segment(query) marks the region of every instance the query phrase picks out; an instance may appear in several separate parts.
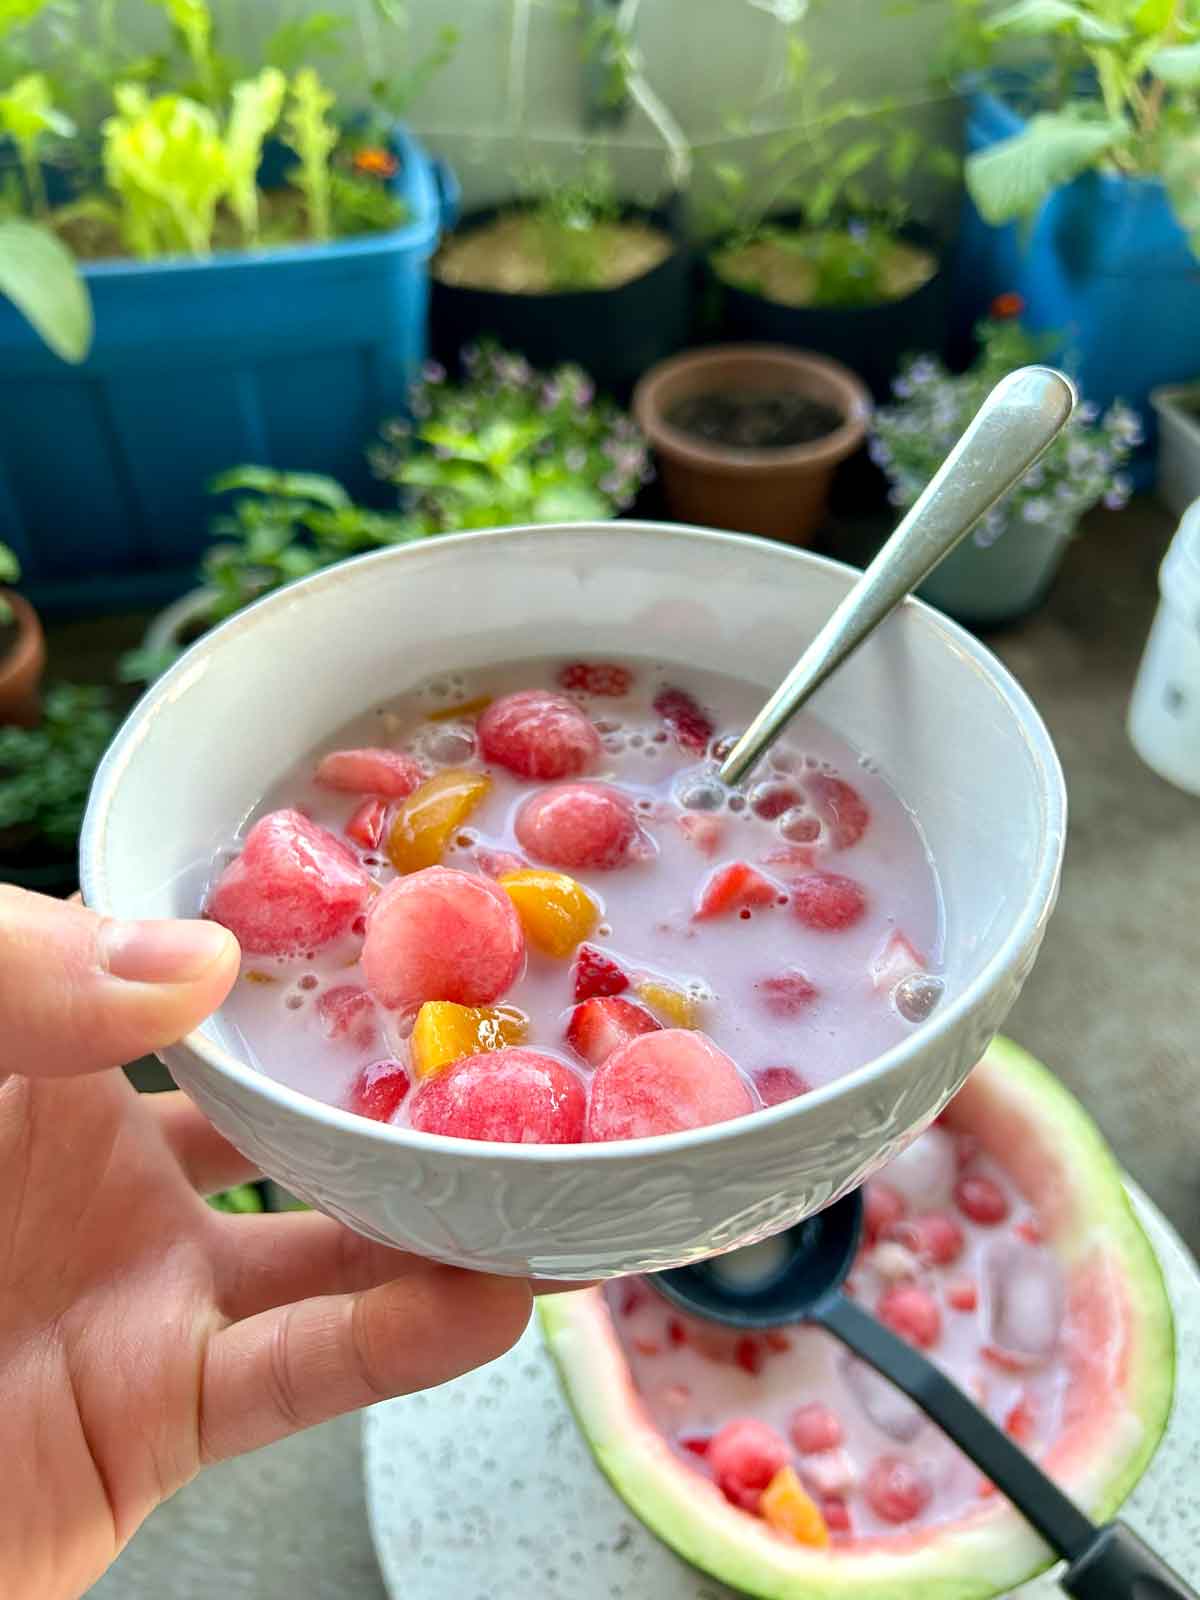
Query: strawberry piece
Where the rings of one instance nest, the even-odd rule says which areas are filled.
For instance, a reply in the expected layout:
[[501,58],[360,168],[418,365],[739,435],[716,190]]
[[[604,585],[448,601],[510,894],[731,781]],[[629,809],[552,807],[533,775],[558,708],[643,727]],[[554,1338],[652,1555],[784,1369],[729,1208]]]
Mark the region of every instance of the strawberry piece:
[[942,1212],[930,1212],[910,1219],[894,1222],[882,1237],[897,1241],[928,1265],[941,1266],[952,1264],[961,1255],[965,1242],[962,1229],[952,1217]]
[[792,782],[784,780],[767,780],[755,786],[749,797],[751,813],[764,820],[774,820],[801,802],[803,797],[800,790]]
[[790,843],[772,849],[763,858],[763,864],[774,868],[778,876],[789,882],[797,876],[805,875],[811,871],[816,861],[816,850],[808,843]]
[[925,959],[902,933],[892,931],[883,949],[873,962],[871,972],[873,986],[878,992],[890,993],[902,979],[927,971]]
[[792,1442],[798,1452],[808,1454],[835,1449],[841,1445],[843,1438],[843,1429],[840,1419],[830,1406],[816,1400],[794,1410],[789,1420],[788,1431]]
[[971,1220],[982,1225],[995,1225],[1005,1220],[1009,1213],[1009,1204],[1007,1196],[999,1184],[986,1175],[968,1173],[959,1178],[954,1191],[954,1199],[960,1211]]
[[941,1333],[941,1316],[937,1303],[929,1292],[917,1285],[905,1282],[893,1285],[884,1292],[876,1307],[876,1316],[902,1338],[923,1349],[931,1349],[937,1342]]
[[761,1344],[755,1339],[749,1336],[744,1336],[736,1342],[733,1357],[735,1364],[751,1376],[756,1376],[761,1373],[765,1358],[765,1353]]
[[419,762],[406,753],[384,748],[367,748],[330,752],[318,763],[314,781],[321,787],[358,794],[380,796],[393,799],[405,798],[424,781],[425,773]]
[[768,1329],[763,1332],[763,1340],[769,1350],[775,1353],[784,1353],[792,1348],[792,1342],[789,1336],[777,1329]]
[[657,1342],[644,1336],[634,1336],[631,1342],[635,1350],[644,1357],[655,1357],[661,1353],[661,1347]]
[[1038,1245],[1044,1242],[1045,1235],[1039,1218],[1032,1214],[1015,1224],[1013,1232],[1025,1242],[1032,1245]]
[[627,1317],[647,1302],[647,1292],[641,1284],[635,1281],[624,1288],[620,1304],[620,1313]]
[[470,1006],[486,1005],[500,998],[518,977],[524,959],[525,941],[520,919],[506,892],[490,880],[445,867],[431,867],[394,881],[379,895],[369,915],[362,959],[366,982],[381,1006],[406,1012],[428,1000],[447,1000]]
[[363,801],[346,824],[344,832],[351,841],[370,851],[378,849],[383,839],[388,809],[386,801],[376,796]]
[[779,897],[780,891],[771,881],[744,861],[735,861],[719,868],[710,876],[702,888],[694,914],[694,920],[707,920],[737,910],[774,904]]
[[726,820],[722,817],[711,813],[685,812],[676,818],[680,828],[688,839],[701,854],[710,857],[714,855],[722,842],[726,829]]
[[[733,1062],[702,1034],[680,1028],[647,1033],[620,1047],[595,1070],[587,1122],[587,1137],[592,1140],[637,1138],[720,1122],[754,1110],[751,1094]],[[589,1005],[620,1005],[619,1000],[585,1002]]]
[[492,879],[498,879],[508,874],[524,870],[529,865],[526,860],[512,852],[494,850],[484,846],[477,846],[474,852],[474,857],[482,872]]
[[634,676],[630,668],[614,663],[594,663],[576,662],[563,667],[558,674],[558,685],[565,690],[585,693],[593,696],[619,698],[626,696],[633,686]]
[[680,1438],[678,1442],[681,1448],[698,1457],[705,1458],[709,1455],[712,1441],[712,1436],[691,1436]]
[[782,973],[765,978],[754,985],[755,992],[761,995],[764,1007],[773,1016],[786,1018],[802,1014],[819,998],[820,990],[798,969],[791,969]]
[[977,1284],[972,1279],[963,1278],[953,1280],[947,1284],[945,1295],[947,1303],[952,1309],[963,1312],[972,1312],[977,1309],[979,1301],[979,1293]]
[[532,859],[557,867],[572,868],[613,869],[625,864],[640,833],[632,800],[626,793],[609,785],[597,783],[563,783],[547,789],[525,801],[518,813],[514,829],[519,843]]
[[584,944],[579,947],[574,969],[574,1000],[578,1003],[594,998],[612,997],[622,993],[629,988],[630,979],[616,961],[592,945]]
[[526,690],[500,698],[485,709],[476,728],[483,757],[523,777],[545,781],[580,776],[598,760],[603,749],[595,727],[577,705],[563,697],[541,690]]
[[516,1143],[564,1144],[578,1142],[582,1136],[586,1099],[580,1079],[562,1061],[537,1050],[515,1047],[463,1058],[423,1082],[413,1100],[410,1115],[411,1125],[421,1131],[469,1139]]
[[567,1044],[590,1066],[597,1067],[617,1050],[638,1036],[662,1030],[661,1026],[648,1010],[632,1002],[611,996],[591,997],[575,1007],[568,1022],[566,1033]]
[[859,842],[870,824],[870,811],[857,790],[844,780],[829,774],[817,773],[808,778],[805,785],[812,805],[825,824],[833,849],[844,850],[851,848]]
[[780,1468],[788,1464],[789,1453],[786,1441],[767,1424],[747,1417],[727,1423],[709,1441],[707,1461],[719,1488],[732,1503],[748,1511],[756,1511],[760,1497]]
[[1028,1393],[1024,1393],[1014,1404],[1005,1417],[1003,1426],[1006,1433],[1022,1446],[1028,1447],[1033,1441],[1036,1430],[1037,1414],[1034,1400]]
[[340,985],[325,991],[319,998],[317,1007],[320,1024],[327,1038],[332,1040],[346,1039],[358,1049],[368,1050],[376,1040],[378,1030],[375,1003],[365,989],[354,985]]
[[849,1534],[852,1530],[850,1513],[845,1501],[839,1497],[829,1496],[822,1499],[820,1507],[826,1525],[831,1533]]
[[775,1106],[809,1092],[812,1087],[803,1076],[789,1066],[774,1066],[759,1070],[754,1075],[754,1083],[764,1106]]
[[686,1344],[687,1336],[683,1323],[677,1317],[670,1317],[667,1324],[667,1336],[669,1345],[677,1348]]
[[704,754],[715,733],[715,724],[689,692],[673,687],[664,687],[655,697],[652,706],[680,747],[697,754]]
[[881,1456],[872,1465],[867,1474],[863,1487],[864,1496],[872,1511],[883,1520],[895,1524],[902,1524],[915,1518],[928,1504],[932,1494],[932,1488],[925,1474],[914,1464],[899,1456]]
[[205,914],[234,933],[246,954],[289,956],[317,949],[348,932],[373,890],[373,882],[348,847],[334,835],[294,810],[282,810],[265,815],[251,829],[240,855],[225,868],[210,895]]
[[384,1060],[363,1068],[356,1077],[346,1100],[346,1109],[371,1119],[383,1122],[390,1121],[409,1092],[411,1085],[409,1074],[401,1064],[393,1060]]
[[907,1208],[903,1196],[884,1180],[872,1179],[867,1184],[864,1191],[864,1227],[867,1241],[871,1243],[882,1237],[904,1215]]
[[801,876],[792,886],[791,903],[794,913],[804,926],[815,931],[830,932],[845,931],[859,922],[867,910],[867,894],[856,881],[843,875],[817,871]]

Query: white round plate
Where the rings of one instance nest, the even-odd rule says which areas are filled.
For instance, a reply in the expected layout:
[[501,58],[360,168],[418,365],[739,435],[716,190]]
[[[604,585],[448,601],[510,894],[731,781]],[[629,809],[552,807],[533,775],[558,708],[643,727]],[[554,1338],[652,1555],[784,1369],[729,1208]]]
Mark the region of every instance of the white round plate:
[[[620,1600],[732,1600],[733,1592],[680,1560],[631,1513],[596,1467],[563,1398],[553,1366],[533,1325],[513,1351],[487,1368],[434,1391],[379,1405],[364,1418],[364,1467],[372,1535],[385,1582],[394,1600]],[[1122,1515],[1193,1584],[1200,1579],[1200,1390],[1186,1353],[1200,1351],[1200,1274],[1189,1253],[1157,1209],[1130,1185],[1134,1201],[1163,1267],[1177,1323],[1178,1380],[1173,1415],[1159,1451]],[[1049,1600],[1062,1594],[1048,1574],[1016,1591],[1021,1600]]]

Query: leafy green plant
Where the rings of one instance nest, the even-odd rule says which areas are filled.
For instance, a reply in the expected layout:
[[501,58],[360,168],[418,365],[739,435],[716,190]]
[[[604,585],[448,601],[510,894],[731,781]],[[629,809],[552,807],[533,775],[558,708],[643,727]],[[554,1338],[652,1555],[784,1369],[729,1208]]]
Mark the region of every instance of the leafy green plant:
[[[429,49],[386,77],[378,76],[370,79],[369,88],[374,114],[371,136],[377,139],[386,132],[389,121],[405,115],[412,103],[450,62],[458,46],[460,34],[455,25],[440,26]],[[371,8],[375,17],[389,28],[393,35],[388,54],[390,58],[410,56],[411,10],[406,0],[371,0]]]
[[317,240],[328,240],[332,231],[332,206],[329,159],[339,140],[339,131],[328,115],[335,102],[335,95],[323,85],[315,69],[305,66],[294,77],[289,109],[285,120],[284,137],[299,158],[300,165],[294,179],[304,196],[308,212],[311,237]]
[[43,839],[53,847],[71,848],[78,836],[93,776],[120,722],[108,691],[101,687],[61,684],[48,691],[44,698],[42,723],[35,729],[0,728],[0,830]]
[[284,21],[270,36],[264,48],[265,63],[287,73],[291,73],[310,61],[313,56],[333,56],[341,53],[341,37],[348,24],[348,18],[341,14],[329,11],[320,11]]
[[232,91],[232,104],[225,142],[228,167],[228,201],[238,219],[244,241],[249,246],[257,245],[260,236],[258,174],[265,140],[279,120],[287,90],[287,79],[280,69],[268,65],[255,77],[235,84]]
[[151,4],[164,11],[175,34],[186,50],[196,77],[196,92],[210,107],[216,107],[222,97],[223,81],[222,64],[215,48],[215,27],[213,15],[205,0],[150,0]]
[[256,1184],[246,1184],[208,1197],[208,1204],[218,1211],[234,1214],[253,1214],[263,1212],[265,1208],[260,1190]]
[[[21,568],[15,554],[10,547],[0,542],[0,584],[13,584],[19,581]],[[13,615],[12,608],[4,597],[0,594],[0,628],[11,621]]]
[[18,79],[7,92],[0,94],[0,130],[11,139],[17,150],[30,203],[35,214],[44,217],[49,209],[41,162],[41,146],[47,135],[63,138],[71,137],[76,130],[71,120],[55,108],[47,79],[42,73],[29,73]]
[[120,230],[127,249],[142,258],[181,253],[204,256],[211,248],[217,207],[230,188],[230,158],[214,113],[201,104],[172,93],[151,99],[140,85],[124,84],[115,87],[116,113],[103,124],[103,158],[106,181],[121,202]]
[[602,227],[617,221],[621,213],[611,169],[603,159],[593,159],[577,179],[557,182],[544,173],[530,174],[523,188],[532,202],[523,219],[530,251],[544,261],[550,286],[557,290],[590,289],[602,282],[605,240]]
[[0,294],[10,299],[48,345],[63,360],[77,364],[85,358],[91,345],[93,326],[90,296],[68,248],[45,227],[19,217],[0,221]]

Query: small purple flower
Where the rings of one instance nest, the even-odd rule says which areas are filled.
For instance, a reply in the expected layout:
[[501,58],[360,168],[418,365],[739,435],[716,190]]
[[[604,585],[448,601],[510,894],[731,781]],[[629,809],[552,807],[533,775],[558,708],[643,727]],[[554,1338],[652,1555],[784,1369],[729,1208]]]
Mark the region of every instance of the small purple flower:
[[1022,514],[1025,521],[1037,525],[1043,525],[1050,521],[1051,509],[1049,502],[1042,499],[1034,498],[1023,503]]
[[553,410],[562,403],[563,393],[561,386],[558,382],[552,380],[543,385],[539,402],[543,410]]
[[1104,506],[1111,510],[1119,510],[1127,503],[1132,491],[1132,481],[1123,474],[1115,474],[1103,499]]
[[470,344],[462,348],[460,355],[461,364],[465,373],[472,377],[476,375],[480,369],[482,353],[478,344]]
[[594,387],[590,380],[585,377],[581,377],[575,387],[574,401],[577,409],[581,412],[585,411],[591,406],[595,393]]
[[601,493],[613,499],[618,499],[625,493],[625,484],[623,478],[614,472],[609,472],[600,479],[597,487]]
[[1045,480],[1045,472],[1041,465],[1034,465],[1025,475],[1021,481],[1021,486],[1029,490],[1036,490],[1042,487]]
[[908,504],[908,499],[904,492],[898,487],[894,486],[888,490],[888,500],[891,505],[897,507],[902,507]]
[[872,436],[869,442],[868,449],[869,458],[874,464],[882,469],[887,467],[893,458],[891,452],[885,443],[877,436]]
[[1098,409],[1092,402],[1085,402],[1079,406],[1077,414],[1080,423],[1086,426],[1094,424],[1098,416]]
[[564,462],[568,471],[574,474],[582,473],[587,465],[587,451],[581,446],[576,445],[568,448],[565,453]]
[[422,381],[427,384],[438,385],[444,382],[447,376],[445,367],[433,360],[428,360],[422,365],[421,374]]
[[914,387],[907,374],[895,379],[893,383],[893,392],[899,399],[910,399],[914,393]]
[[938,365],[934,360],[928,357],[919,357],[910,363],[906,375],[911,386],[918,388],[926,385],[933,381],[938,375]]

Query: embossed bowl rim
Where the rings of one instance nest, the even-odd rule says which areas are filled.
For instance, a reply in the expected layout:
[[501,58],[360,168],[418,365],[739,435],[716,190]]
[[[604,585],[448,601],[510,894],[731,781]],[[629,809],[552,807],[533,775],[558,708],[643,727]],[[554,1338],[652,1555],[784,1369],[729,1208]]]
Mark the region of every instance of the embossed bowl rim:
[[[936,1047],[1035,945],[1055,903],[1065,843],[1067,802],[1063,775],[1051,737],[1032,701],[1004,665],[969,632],[911,595],[902,605],[919,612],[926,627],[945,637],[948,672],[954,657],[965,658],[990,681],[1008,707],[1039,775],[1042,828],[1036,860],[1023,902],[1003,943],[972,981],[938,1008],[920,1029],[855,1070],[796,1099],[753,1112],[759,1126],[773,1126],[900,1069],[917,1054],[937,1055]],[[498,1143],[425,1133],[374,1121],[314,1099],[263,1074],[198,1030],[179,1042],[251,1096],[362,1141],[396,1149],[439,1150],[460,1161],[484,1156],[517,1164],[559,1166],[593,1161],[640,1164],[657,1156],[675,1156],[747,1131],[744,1118],[674,1133],[613,1142],[564,1145]],[[255,629],[274,608],[294,604],[297,594],[361,583],[376,566],[404,561],[411,550],[428,551],[426,541],[390,547],[335,565],[263,598],[201,637],[134,707],[96,773],[82,830],[80,881],[85,904],[104,915],[115,914],[105,851],[111,805],[150,723],[168,711],[185,677],[228,640]],[[620,532],[652,533],[656,539],[718,543],[761,554],[765,540],[678,523],[629,520],[616,524]],[[515,541],[536,532],[540,538],[601,526],[586,523],[491,529],[438,536],[437,549],[462,552],[465,566],[472,548],[482,542]],[[806,550],[769,544],[772,553],[852,579],[859,575],[848,565]]]

